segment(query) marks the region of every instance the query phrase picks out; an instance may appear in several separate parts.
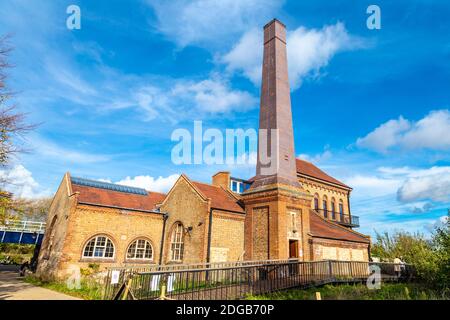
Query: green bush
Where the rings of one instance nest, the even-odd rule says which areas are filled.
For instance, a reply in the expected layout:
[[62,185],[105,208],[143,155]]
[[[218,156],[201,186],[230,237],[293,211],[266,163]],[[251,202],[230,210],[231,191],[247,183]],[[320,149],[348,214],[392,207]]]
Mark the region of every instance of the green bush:
[[450,288],[450,218],[445,225],[435,230],[431,239],[426,239],[422,234],[412,234],[404,232],[398,232],[391,236],[387,233],[376,235],[376,243],[372,246],[371,251],[372,256],[378,257],[385,261],[393,261],[394,258],[402,258],[403,261],[414,265],[419,279],[432,286],[444,290]]

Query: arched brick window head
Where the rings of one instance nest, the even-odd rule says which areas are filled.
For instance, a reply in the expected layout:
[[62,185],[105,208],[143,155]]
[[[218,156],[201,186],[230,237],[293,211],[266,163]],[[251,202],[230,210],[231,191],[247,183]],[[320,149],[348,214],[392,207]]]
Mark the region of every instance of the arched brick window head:
[[171,261],[180,262],[183,260],[184,244],[184,228],[182,224],[177,222],[173,229],[171,237]]

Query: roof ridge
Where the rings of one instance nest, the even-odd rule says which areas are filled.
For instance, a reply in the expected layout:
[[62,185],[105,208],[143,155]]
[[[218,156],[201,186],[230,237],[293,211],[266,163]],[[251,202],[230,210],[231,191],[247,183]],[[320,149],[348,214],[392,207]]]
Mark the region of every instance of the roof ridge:
[[196,183],[212,187],[219,188],[221,187],[215,185],[203,182],[191,180],[192,183]]

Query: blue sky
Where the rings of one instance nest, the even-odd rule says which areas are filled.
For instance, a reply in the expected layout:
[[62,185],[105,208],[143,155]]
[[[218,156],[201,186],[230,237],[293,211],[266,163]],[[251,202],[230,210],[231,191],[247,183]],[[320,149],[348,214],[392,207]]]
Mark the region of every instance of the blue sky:
[[[194,180],[209,181],[212,174],[221,169],[231,170],[233,175],[247,178],[253,175],[255,166],[197,165],[175,166],[171,161],[171,133],[178,128],[193,129],[193,120],[203,120],[203,128],[257,128],[261,57],[262,52],[261,31],[264,24],[276,16],[288,27],[288,53],[296,153],[354,188],[352,195],[352,213],[361,217],[361,232],[404,230],[426,233],[445,216],[450,204],[450,6],[449,1],[376,1],[381,9],[381,30],[368,30],[366,9],[373,2],[359,1],[183,1],[153,1],[149,0],[119,1],[45,1],[3,0],[0,4],[0,34],[11,33],[10,43],[15,49],[10,58],[15,67],[10,70],[9,86],[18,93],[15,100],[31,121],[41,125],[26,138],[31,152],[15,159],[12,167],[0,173],[14,179],[15,185],[9,187],[18,195],[37,197],[54,193],[64,173],[69,170],[72,175],[125,183],[164,192],[182,171]],[[74,3],[81,8],[81,30],[68,30],[66,8]]]

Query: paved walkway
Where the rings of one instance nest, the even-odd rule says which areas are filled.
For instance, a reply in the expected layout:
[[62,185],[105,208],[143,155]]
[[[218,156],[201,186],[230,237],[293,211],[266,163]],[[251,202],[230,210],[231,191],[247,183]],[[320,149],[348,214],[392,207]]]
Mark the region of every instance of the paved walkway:
[[79,300],[77,298],[47,289],[35,286],[31,284],[24,282],[23,278],[19,277],[17,268],[13,267],[0,267],[0,300]]

